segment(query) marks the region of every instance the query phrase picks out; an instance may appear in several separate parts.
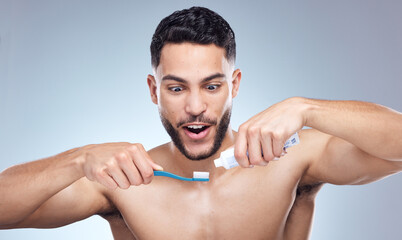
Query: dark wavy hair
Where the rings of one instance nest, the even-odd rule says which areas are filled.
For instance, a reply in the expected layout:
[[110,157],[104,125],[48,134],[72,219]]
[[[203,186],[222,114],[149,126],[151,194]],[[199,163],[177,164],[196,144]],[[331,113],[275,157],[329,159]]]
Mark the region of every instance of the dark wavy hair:
[[225,56],[228,61],[234,63],[236,56],[236,50],[235,35],[229,24],[219,15],[213,11],[203,7],[192,7],[192,8],[176,11],[162,20],[157,27],[153,36],[150,48],[151,52],[151,56],[152,66],[156,69],[160,62],[161,50],[166,43],[177,43],[190,42],[205,45],[214,44],[225,49]]

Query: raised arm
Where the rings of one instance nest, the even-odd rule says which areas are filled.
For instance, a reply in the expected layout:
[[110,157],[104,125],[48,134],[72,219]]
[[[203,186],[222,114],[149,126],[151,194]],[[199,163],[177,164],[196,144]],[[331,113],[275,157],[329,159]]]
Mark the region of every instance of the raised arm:
[[345,140],[354,145],[363,151],[373,156],[384,159],[402,161],[402,114],[389,108],[377,104],[357,101],[337,101],[315,100],[306,99],[304,103],[309,106],[306,112],[306,120],[305,125],[311,127],[320,131]]
[[310,109],[307,113],[306,121],[306,125],[319,130],[327,134],[318,132],[310,131],[309,138],[314,139],[314,147],[322,150],[317,155],[311,156],[312,160],[306,175],[319,181],[337,184],[363,184],[378,180],[389,175],[402,171],[402,138],[400,137],[402,133],[402,114],[386,107],[371,103],[355,101],[341,101],[307,100],[310,105]]
[[111,143],[109,144],[89,145],[84,147],[70,150],[52,157],[11,167],[0,173],[0,229],[27,227],[44,228],[62,226],[88,217],[98,213],[106,212],[110,207],[104,192],[108,189],[112,190],[118,187],[125,189],[132,185],[148,184],[151,180],[153,175],[153,170],[162,168],[153,162],[140,144],[120,143]]
[[376,104],[356,101],[332,101],[308,99],[296,97],[288,99],[274,105],[253,117],[240,126],[235,148],[235,156],[241,166],[246,167],[253,165],[265,165],[275,157],[281,157],[284,142],[295,132],[300,130],[304,125],[316,130],[303,132],[300,146],[291,151],[297,151],[301,154],[308,156],[310,166],[308,171],[309,175],[323,181],[341,184],[355,184],[369,182],[402,170],[402,120],[402,114],[393,110]]
[[[365,184],[379,180],[385,177],[402,171],[402,161],[392,161],[374,156],[362,150],[349,142],[337,137],[323,133],[314,129],[302,130],[299,134],[301,141],[301,145],[288,151],[294,151],[296,156],[303,156],[307,161],[308,167],[301,181],[301,184],[324,183],[329,183],[339,185],[356,185]],[[304,149],[314,149],[313,151],[305,152]]]

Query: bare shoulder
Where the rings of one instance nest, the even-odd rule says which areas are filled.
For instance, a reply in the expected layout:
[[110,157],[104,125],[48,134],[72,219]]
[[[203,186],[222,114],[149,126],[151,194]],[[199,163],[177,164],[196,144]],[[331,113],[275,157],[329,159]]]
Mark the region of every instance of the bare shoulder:
[[148,154],[152,155],[156,155],[165,153],[169,148],[169,142],[164,144],[163,144],[155,147],[147,151],[148,153]]
[[150,156],[154,162],[160,165],[166,164],[168,159],[168,155],[170,146],[170,143],[167,143],[160,145],[149,150],[147,152]]

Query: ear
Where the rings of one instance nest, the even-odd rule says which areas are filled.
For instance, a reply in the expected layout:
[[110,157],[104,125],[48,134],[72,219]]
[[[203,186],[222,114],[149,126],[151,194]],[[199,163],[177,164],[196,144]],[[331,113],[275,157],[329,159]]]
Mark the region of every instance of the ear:
[[232,98],[235,98],[237,96],[239,89],[241,78],[241,70],[239,69],[237,69],[233,72],[232,77]]
[[156,81],[154,77],[155,76],[153,76],[149,74],[147,77],[147,81],[149,88],[152,102],[155,104],[158,104],[157,89]]

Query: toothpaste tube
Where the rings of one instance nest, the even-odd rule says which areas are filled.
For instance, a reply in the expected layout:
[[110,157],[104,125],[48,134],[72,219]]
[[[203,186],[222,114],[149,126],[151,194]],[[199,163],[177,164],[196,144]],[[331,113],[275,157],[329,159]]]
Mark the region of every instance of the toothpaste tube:
[[[230,149],[223,151],[218,159],[214,160],[215,167],[223,167],[226,169],[231,169],[231,168],[239,166],[239,165],[234,156],[234,148],[230,148]],[[285,143],[284,145],[284,149],[286,149],[290,147],[298,144],[300,140],[298,135],[297,132],[291,136]]]

